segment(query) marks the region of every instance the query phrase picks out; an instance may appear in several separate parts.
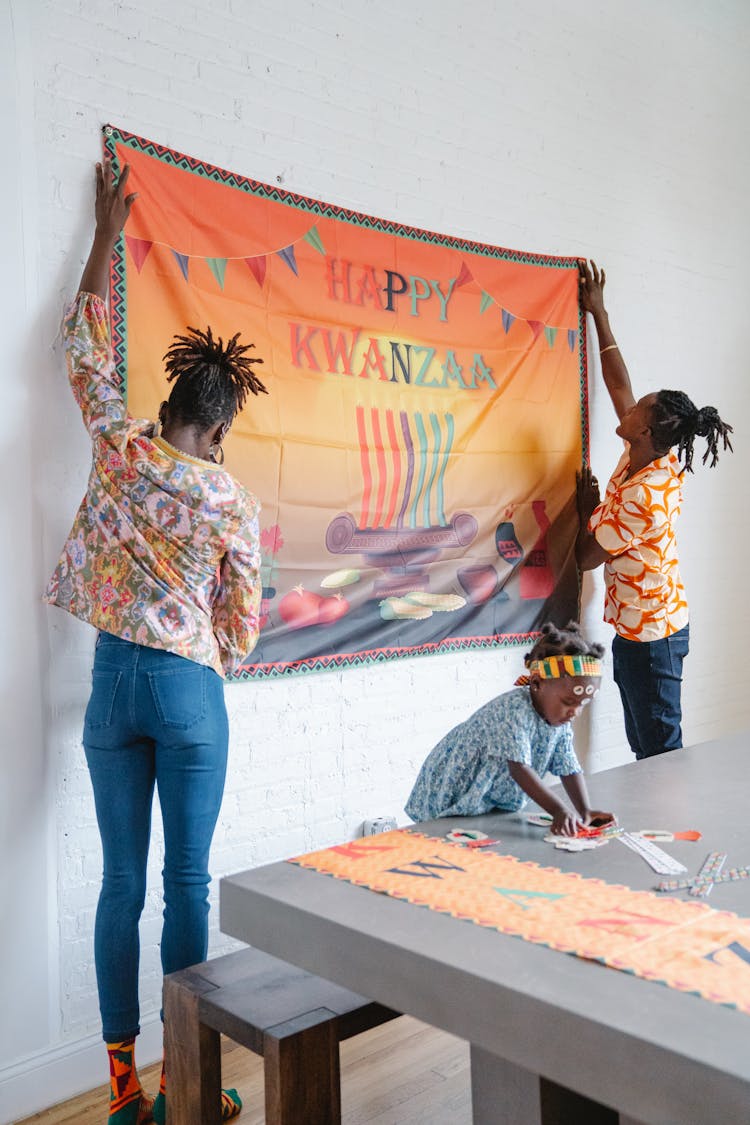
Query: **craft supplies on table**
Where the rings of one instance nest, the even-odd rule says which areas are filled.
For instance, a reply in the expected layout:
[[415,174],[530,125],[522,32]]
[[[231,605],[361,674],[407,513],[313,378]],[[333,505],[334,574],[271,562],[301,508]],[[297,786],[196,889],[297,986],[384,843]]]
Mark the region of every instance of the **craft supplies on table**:
[[609,837],[597,837],[588,839],[576,837],[569,837],[553,834],[549,834],[543,838],[545,842],[553,843],[557,850],[563,850],[571,852],[578,852],[595,849],[609,842]]
[[687,889],[692,897],[707,897],[715,884],[738,881],[750,878],[750,867],[737,867],[724,870],[724,865],[727,858],[727,853],[712,852],[708,854],[697,876],[679,880],[662,881],[655,889],[660,892],[665,893]]
[[661,829],[641,829],[636,834],[647,839],[656,840],[663,842],[684,841],[689,841],[694,842],[699,840],[703,837],[700,832],[693,830],[689,830],[677,832]]
[[552,816],[544,813],[538,814],[525,814],[524,818],[527,823],[533,826],[542,827],[548,827],[552,822]]
[[463,830],[455,830],[446,834],[446,839],[450,842],[463,845],[472,848],[482,848],[491,846],[500,842],[498,839],[488,837],[486,834],[478,830],[465,829]]
[[617,837],[620,842],[641,856],[655,872],[662,874],[671,874],[686,873],[688,869],[681,863],[651,841],[638,834],[623,832]]
[[694,897],[707,897],[710,893],[715,879],[721,873],[727,858],[727,853],[712,852],[708,854],[697,876],[689,890],[689,894]]
[[[703,884],[705,888],[704,895],[709,894],[711,887],[715,884],[738,881],[750,878],[750,867],[730,869],[714,876],[709,884]],[[694,889],[696,881],[696,877],[682,880],[676,880],[664,881],[657,886],[656,890],[662,892],[668,892],[686,889]]]
[[[581,826],[577,831],[575,837],[564,837],[550,833],[544,837],[545,842],[554,843],[556,847],[571,851],[589,850],[580,846],[574,846],[560,841],[577,841],[579,845],[582,841],[597,840],[603,843],[613,838],[620,838],[624,835],[648,841],[672,842],[677,841],[696,841],[701,839],[701,832],[694,830],[687,830],[675,832],[665,829],[646,829],[634,830],[628,833],[614,821],[602,825],[585,827]],[[549,813],[530,813],[523,816],[524,821],[533,826],[549,828],[553,819]],[[688,871],[683,865],[665,867],[663,871],[658,867],[653,868],[661,873],[669,874]],[[646,849],[640,849],[634,841],[629,845],[646,859]],[[662,851],[661,855],[663,864],[673,863],[672,858]],[[654,857],[659,848],[651,852]]]
[[[579,827],[574,837],[564,837],[568,839],[585,840],[601,837],[610,837],[622,831],[615,822],[608,822],[601,825],[587,827],[583,826]],[[534,826],[549,828],[553,821],[553,816],[543,813],[541,814],[526,814],[524,818],[527,823]],[[555,834],[550,834],[543,839],[548,842],[554,842],[563,838]],[[584,849],[571,849],[575,851]]]

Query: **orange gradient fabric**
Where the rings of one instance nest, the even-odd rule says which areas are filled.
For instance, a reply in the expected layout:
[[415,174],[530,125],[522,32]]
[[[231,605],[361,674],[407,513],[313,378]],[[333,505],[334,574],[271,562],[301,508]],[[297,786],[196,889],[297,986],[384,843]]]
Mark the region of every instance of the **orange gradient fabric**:
[[243,675],[269,675],[459,648],[527,642],[544,620],[577,617],[578,587],[572,553],[576,529],[574,475],[586,453],[585,370],[576,260],[507,250],[403,226],[287,192],[209,165],[109,126],[104,143],[116,166],[131,165],[129,189],[139,193],[113,264],[112,306],[116,359],[134,416],[153,417],[168,391],[161,360],[174,335],[191,326],[254,343],[268,395],[252,399],[235,421],[225,447],[227,467],[260,499],[263,594],[260,641]]

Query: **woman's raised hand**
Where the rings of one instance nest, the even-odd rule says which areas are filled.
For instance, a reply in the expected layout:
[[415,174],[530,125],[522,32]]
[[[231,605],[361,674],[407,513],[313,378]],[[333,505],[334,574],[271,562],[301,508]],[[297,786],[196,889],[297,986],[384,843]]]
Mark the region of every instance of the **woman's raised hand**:
[[79,285],[79,292],[94,294],[105,300],[108,292],[110,259],[117,239],[126,221],[137,193],[124,195],[130,169],[126,164],[119,178],[115,183],[110,159],[106,158],[103,162],[96,165],[96,194],[95,209],[96,229],[91,249]]
[[108,239],[113,244],[126,222],[137,193],[124,194],[131,167],[126,163],[118,180],[115,181],[110,158],[105,158],[103,162],[96,164],[96,189],[95,214],[97,234]]
[[585,259],[580,259],[578,263],[579,269],[579,288],[581,304],[585,311],[594,314],[604,310],[603,290],[606,280],[606,275],[604,269],[600,271],[593,260],[588,264]]

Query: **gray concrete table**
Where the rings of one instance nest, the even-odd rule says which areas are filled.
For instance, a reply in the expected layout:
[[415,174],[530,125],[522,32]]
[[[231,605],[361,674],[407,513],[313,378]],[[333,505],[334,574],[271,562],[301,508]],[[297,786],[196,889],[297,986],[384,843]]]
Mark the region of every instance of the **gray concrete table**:
[[[419,907],[286,863],[276,863],[221,880],[221,927],[226,933],[380,1002],[468,1040],[471,1045],[473,1114],[476,1125],[713,1125],[750,1124],[750,1015]],[[699,829],[704,837],[697,843],[677,842],[663,846],[695,874],[709,850],[728,852],[730,866],[750,865],[750,818],[747,813],[750,736],[742,734],[597,774],[589,780],[594,806],[614,810],[625,828]],[[424,829],[438,835],[459,827],[476,827],[502,840],[498,851],[639,889],[651,889],[659,879],[642,858],[615,841],[600,849],[579,853],[556,852],[540,833],[509,813],[429,822]],[[750,916],[750,882],[734,882],[715,886],[708,901],[713,906]]]

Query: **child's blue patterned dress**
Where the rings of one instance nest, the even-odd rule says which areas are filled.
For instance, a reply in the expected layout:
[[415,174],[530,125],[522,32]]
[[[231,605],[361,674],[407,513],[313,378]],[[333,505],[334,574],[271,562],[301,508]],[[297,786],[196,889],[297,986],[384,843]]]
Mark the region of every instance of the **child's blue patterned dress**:
[[523,686],[512,690],[489,701],[468,719],[451,730],[435,747],[424,762],[405,808],[408,815],[417,822],[439,817],[480,815],[495,809],[515,811],[523,807],[529,798],[509,774],[506,762],[513,761],[532,767],[541,779],[548,772],[561,776],[582,772],[573,747],[572,729],[569,723],[552,726],[533,707],[529,686]]

